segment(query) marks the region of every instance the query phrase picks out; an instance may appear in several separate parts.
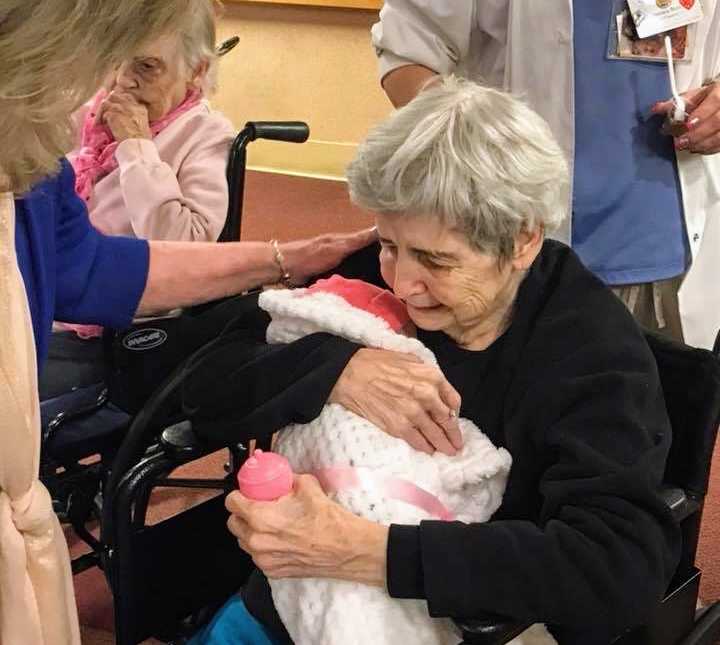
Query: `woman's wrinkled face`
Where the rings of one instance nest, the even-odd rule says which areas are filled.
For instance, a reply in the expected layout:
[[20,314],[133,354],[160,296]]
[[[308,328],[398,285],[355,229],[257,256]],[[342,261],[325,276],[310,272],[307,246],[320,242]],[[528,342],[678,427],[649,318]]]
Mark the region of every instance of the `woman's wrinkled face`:
[[193,72],[188,72],[180,57],[177,38],[165,37],[139,51],[131,60],[126,61],[119,67],[111,84],[110,90],[118,87],[132,94],[138,102],[146,106],[150,122],[160,119],[181,103],[189,90],[193,87]]
[[421,215],[378,214],[376,219],[381,245],[380,262],[382,276],[397,296],[405,302],[411,319],[421,329],[432,331],[443,331],[463,346],[474,348],[477,342],[483,345],[483,339],[501,327],[509,315],[520,281],[525,262],[518,264],[514,259],[501,264],[495,256],[483,253],[471,247],[462,233],[445,227],[437,217]]

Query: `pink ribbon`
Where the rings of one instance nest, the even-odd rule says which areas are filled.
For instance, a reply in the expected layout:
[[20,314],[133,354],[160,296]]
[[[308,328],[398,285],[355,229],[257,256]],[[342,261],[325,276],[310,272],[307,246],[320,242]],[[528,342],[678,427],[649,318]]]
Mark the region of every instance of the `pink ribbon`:
[[445,521],[453,521],[455,518],[453,513],[447,509],[437,497],[409,481],[394,477],[383,477],[367,468],[346,467],[332,467],[315,470],[311,474],[317,478],[326,493],[336,493],[342,490],[347,490],[359,488],[366,489],[376,489],[391,498],[419,508],[433,517]]

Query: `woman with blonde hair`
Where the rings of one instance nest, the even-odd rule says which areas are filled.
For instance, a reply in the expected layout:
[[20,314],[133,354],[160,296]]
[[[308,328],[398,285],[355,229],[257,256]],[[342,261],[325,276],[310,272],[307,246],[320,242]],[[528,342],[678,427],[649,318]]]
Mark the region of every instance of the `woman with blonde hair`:
[[256,242],[226,244],[163,242],[104,236],[90,225],[85,204],[75,193],[75,174],[63,156],[71,149],[73,140],[72,113],[90,97],[110,71],[158,34],[183,31],[212,0],[124,0],[120,2],[5,0],[0,5],[0,330],[4,338],[0,346],[0,566],[0,642],[15,645],[74,645],[80,642],[67,550],[46,489],[38,482],[39,424],[37,393],[37,367],[44,359],[53,319],[123,327],[138,313],[156,312],[234,294],[263,283],[281,280],[298,282],[327,269],[373,238],[372,232],[324,237],[284,244]]

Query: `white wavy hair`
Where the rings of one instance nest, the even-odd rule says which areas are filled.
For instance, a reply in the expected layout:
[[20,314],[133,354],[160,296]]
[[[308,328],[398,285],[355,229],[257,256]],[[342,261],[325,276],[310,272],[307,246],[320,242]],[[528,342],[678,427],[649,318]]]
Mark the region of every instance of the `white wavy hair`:
[[[156,37],[169,33],[193,34],[198,15],[212,15],[214,1],[209,0],[1,0],[0,9],[0,184],[20,195],[41,179],[57,171],[59,158],[71,149],[73,141],[71,114],[96,91],[113,67],[129,57],[142,45]],[[188,58],[194,61],[195,50],[190,49]]]
[[219,8],[219,3],[202,0],[195,3],[189,20],[180,27],[179,40],[179,52],[186,70],[192,73],[201,63],[207,63],[208,67],[206,73],[201,80],[200,88],[206,96],[212,95],[217,89],[218,75],[218,57],[216,53],[216,24],[215,15]]
[[512,256],[516,237],[521,230],[535,231],[538,226],[549,232],[557,229],[567,214],[569,194],[569,175],[567,161],[545,121],[521,101],[507,93],[449,76],[427,87],[413,100],[371,131],[348,168],[347,175],[351,198],[358,205],[374,212],[438,216],[448,226],[465,234],[472,247],[504,260]]

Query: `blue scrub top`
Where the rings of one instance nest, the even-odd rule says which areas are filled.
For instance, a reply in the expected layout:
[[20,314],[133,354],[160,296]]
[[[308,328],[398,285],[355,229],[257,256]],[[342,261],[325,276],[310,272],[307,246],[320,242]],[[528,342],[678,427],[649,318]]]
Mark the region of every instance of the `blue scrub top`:
[[45,360],[53,320],[82,323],[93,323],[118,328],[129,326],[145,288],[149,265],[149,249],[147,241],[127,238],[103,236],[90,224],[85,203],[74,193],[75,175],[69,163],[63,159],[59,174],[40,183],[24,197],[15,200],[17,257],[26,288],[33,325],[39,368]]
[[649,113],[655,101],[667,99],[671,94],[666,64],[627,60],[612,60],[607,58],[610,21],[614,2],[610,0],[574,0],[575,102],[575,149],[572,246],[589,269],[610,285],[650,282],[677,276],[686,271],[689,255],[672,137],[660,134],[662,118]]

